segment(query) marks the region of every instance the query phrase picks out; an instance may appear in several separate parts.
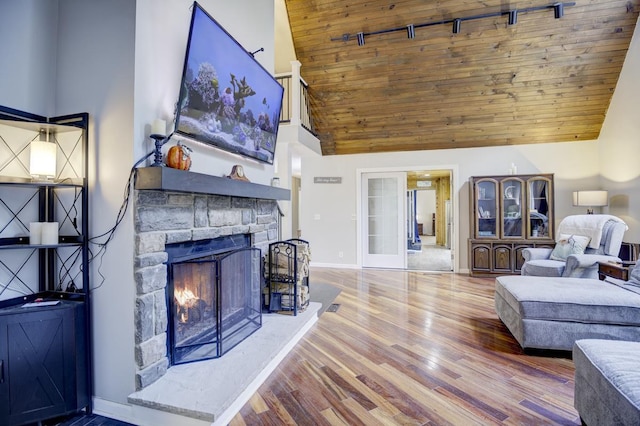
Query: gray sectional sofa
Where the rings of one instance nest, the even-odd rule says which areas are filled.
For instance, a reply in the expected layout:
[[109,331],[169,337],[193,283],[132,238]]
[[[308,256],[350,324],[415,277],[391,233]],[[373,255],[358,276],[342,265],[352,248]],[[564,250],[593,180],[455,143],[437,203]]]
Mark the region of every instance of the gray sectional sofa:
[[497,314],[523,348],[547,349],[572,351],[575,368],[575,383],[574,404],[584,424],[589,426],[604,425],[640,425],[640,262],[631,270],[629,282],[608,278],[604,281],[594,279],[522,276],[505,276],[496,278],[495,305]]
[[640,425],[640,342],[635,342],[588,339],[577,341],[573,349],[573,359],[575,366],[575,382],[574,405],[580,415],[583,423],[589,426],[608,425]]

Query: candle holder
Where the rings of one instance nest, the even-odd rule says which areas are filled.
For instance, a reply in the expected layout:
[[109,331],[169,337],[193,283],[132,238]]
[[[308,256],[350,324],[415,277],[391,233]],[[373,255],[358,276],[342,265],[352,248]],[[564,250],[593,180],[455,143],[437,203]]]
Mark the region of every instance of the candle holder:
[[154,162],[151,166],[160,167],[164,167],[165,165],[162,160],[163,156],[162,154],[161,147],[170,139],[164,135],[154,133],[149,136],[155,141]]

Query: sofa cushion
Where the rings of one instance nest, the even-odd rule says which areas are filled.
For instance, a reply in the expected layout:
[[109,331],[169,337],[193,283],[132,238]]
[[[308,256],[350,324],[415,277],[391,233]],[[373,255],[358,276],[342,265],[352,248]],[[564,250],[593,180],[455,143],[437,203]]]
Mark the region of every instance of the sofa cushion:
[[561,234],[550,256],[550,259],[562,261],[567,259],[568,256],[572,254],[583,254],[589,243],[590,237],[575,235]]
[[639,424],[640,420],[640,343],[636,342],[590,339],[576,341],[573,350],[573,358],[576,370],[575,385],[575,399],[574,404],[582,419],[589,425],[604,424]]
[[619,286],[607,282],[594,279],[537,277],[531,276],[502,276],[496,278],[496,292],[519,314],[522,319],[533,319],[555,321],[624,325],[638,326],[640,322],[640,295]]
[[521,271],[522,275],[527,275],[541,277],[560,277],[562,276],[566,266],[566,262],[562,261],[547,259],[537,259],[528,261],[524,264]]

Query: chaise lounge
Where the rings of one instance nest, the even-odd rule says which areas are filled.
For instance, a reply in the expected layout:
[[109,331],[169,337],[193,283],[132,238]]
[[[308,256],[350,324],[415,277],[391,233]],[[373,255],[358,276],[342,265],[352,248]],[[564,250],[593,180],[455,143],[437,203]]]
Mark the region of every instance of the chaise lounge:
[[518,276],[503,276],[496,278],[495,299],[495,308],[499,317],[516,339],[523,349],[543,349],[571,351],[576,340],[590,338],[640,341],[640,287],[623,281],[611,282],[594,279]]

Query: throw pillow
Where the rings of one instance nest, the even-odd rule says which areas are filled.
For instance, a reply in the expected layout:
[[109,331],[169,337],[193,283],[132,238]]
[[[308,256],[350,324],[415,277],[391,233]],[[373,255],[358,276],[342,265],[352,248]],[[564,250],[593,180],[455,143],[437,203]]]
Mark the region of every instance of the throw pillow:
[[570,254],[583,254],[590,241],[590,237],[575,235],[560,234],[560,238],[550,256],[550,259],[555,260],[560,260],[565,261]]

